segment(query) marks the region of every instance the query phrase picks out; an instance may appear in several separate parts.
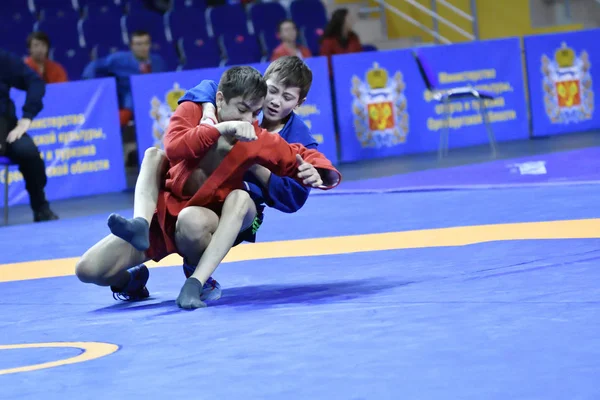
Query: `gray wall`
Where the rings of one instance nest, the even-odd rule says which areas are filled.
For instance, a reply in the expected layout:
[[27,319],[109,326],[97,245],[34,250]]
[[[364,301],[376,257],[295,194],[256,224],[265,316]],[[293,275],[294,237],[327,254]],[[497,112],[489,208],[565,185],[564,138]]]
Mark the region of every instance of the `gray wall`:
[[574,23],[582,23],[587,28],[600,27],[600,3],[595,0],[530,0],[532,26],[537,28]]

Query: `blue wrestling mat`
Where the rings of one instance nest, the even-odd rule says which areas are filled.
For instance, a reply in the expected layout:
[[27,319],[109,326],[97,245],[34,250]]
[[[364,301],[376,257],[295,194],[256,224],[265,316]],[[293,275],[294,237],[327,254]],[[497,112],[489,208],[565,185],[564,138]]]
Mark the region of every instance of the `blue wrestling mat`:
[[255,245],[239,246],[240,261],[223,263],[215,275],[224,288],[222,299],[192,312],[178,310],[174,301],[184,280],[180,265],[152,268],[148,286],[152,299],[138,303],[114,302],[109,289],[83,284],[68,273],[75,258],[107,233],[106,214],[42,224],[1,227],[0,304],[0,399],[184,399],[193,398],[289,400],[322,399],[479,399],[598,399],[600,367],[600,286],[600,214],[598,206],[600,186],[575,186],[312,197],[301,212],[289,216],[269,209]]

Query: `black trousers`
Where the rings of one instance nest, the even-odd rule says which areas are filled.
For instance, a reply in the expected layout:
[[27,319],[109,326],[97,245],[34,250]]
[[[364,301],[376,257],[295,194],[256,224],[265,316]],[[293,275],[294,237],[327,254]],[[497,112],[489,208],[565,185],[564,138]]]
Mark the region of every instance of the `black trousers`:
[[[33,211],[36,212],[48,207],[48,203],[46,199],[44,190],[47,183],[47,178],[44,160],[41,159],[39,150],[30,136],[26,134],[14,142],[6,145],[6,151],[5,156],[18,165],[20,171],[24,178],[26,189],[30,198],[30,204]],[[5,138],[11,130],[18,124],[16,119],[0,116],[0,138]]]

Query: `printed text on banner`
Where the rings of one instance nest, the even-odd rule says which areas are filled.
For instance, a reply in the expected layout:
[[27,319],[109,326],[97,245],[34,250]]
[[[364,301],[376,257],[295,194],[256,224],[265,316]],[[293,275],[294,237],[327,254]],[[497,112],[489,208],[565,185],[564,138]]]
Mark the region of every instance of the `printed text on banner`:
[[[37,145],[45,162],[48,179],[46,194],[49,201],[74,197],[121,191],[126,188],[123,153],[119,122],[115,83],[113,78],[101,79],[47,85],[44,100],[44,109],[33,121],[28,133]],[[29,201],[22,176],[15,165],[10,171],[9,205],[26,203]],[[12,90],[11,95],[19,115],[25,99],[25,92]],[[4,183],[3,173],[0,182]]]

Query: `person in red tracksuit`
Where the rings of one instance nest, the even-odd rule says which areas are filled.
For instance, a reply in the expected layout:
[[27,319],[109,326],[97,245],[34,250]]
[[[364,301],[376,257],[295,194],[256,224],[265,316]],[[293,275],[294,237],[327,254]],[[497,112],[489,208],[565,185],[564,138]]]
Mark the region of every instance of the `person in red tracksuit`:
[[281,43],[278,47],[274,49],[271,58],[271,62],[285,56],[296,56],[302,59],[308,58],[312,56],[311,51],[305,46],[297,44],[297,38],[298,34],[297,27],[294,21],[290,19],[286,19],[279,23],[278,32]]
[[335,11],[325,29],[321,40],[320,55],[328,57],[329,67],[331,72],[331,56],[339,54],[343,54],[361,52],[362,48],[359,37],[352,29],[354,22],[354,17],[347,9],[343,8]]

